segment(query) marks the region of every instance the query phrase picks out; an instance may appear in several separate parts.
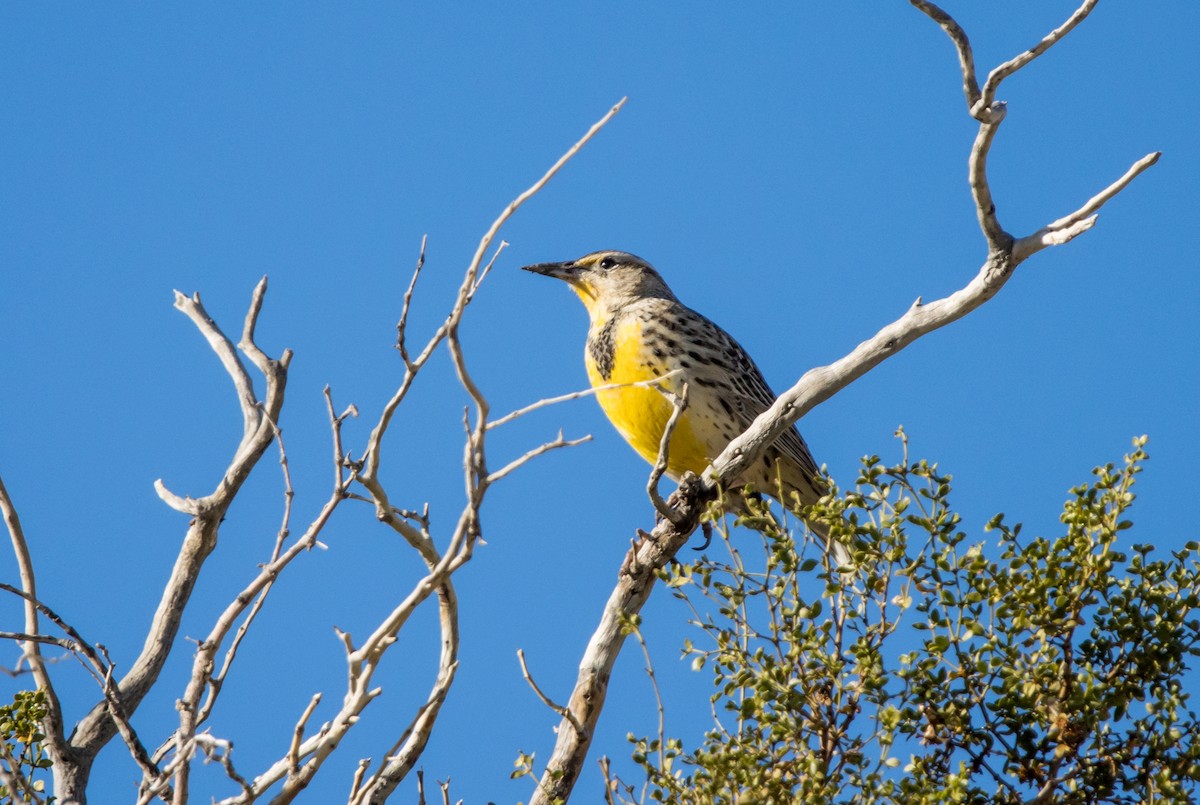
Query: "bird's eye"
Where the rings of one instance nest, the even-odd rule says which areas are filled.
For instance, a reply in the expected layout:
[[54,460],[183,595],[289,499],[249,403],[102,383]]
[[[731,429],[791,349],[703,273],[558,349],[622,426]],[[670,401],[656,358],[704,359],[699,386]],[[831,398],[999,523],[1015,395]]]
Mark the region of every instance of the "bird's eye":
[[612,268],[618,263],[615,259],[611,257],[605,257],[600,261],[599,266],[603,269],[607,270]]

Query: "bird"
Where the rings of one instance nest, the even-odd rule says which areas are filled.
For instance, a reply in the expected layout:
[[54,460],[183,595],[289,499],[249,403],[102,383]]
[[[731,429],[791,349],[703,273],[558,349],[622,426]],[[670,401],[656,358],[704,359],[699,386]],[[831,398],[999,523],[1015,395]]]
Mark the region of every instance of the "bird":
[[[590,320],[584,353],[586,372],[602,409],[625,441],[650,464],[658,462],[661,440],[676,403],[654,386],[658,386],[678,400],[687,384],[687,399],[668,444],[666,475],[678,482],[688,472],[699,474],[777,398],[750,355],[735,339],[713,321],[681,303],[651,263],[624,251],[596,251],[574,260],[523,266],[524,270],[566,282],[584,303]],[[795,427],[788,427],[740,477],[726,482],[730,490],[750,484],[756,492],[765,492],[793,511],[819,500],[829,489],[804,439]]]

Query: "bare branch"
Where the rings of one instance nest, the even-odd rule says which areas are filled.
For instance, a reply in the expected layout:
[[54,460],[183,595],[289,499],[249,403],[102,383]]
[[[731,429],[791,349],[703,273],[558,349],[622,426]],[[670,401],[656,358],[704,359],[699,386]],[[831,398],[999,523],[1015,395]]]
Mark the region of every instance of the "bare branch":
[[1086,0],[1071,16],[1068,20],[1041,40],[1037,45],[1002,64],[990,72],[981,90],[977,82],[973,53],[967,34],[951,16],[937,5],[927,0],[910,0],[911,4],[935,21],[949,36],[956,48],[963,78],[964,95],[971,115],[981,122],[998,122],[993,119],[996,93],[1002,81],[1028,64],[1058,42],[1089,15],[1096,5],[1097,0]]
[[407,370],[411,373],[416,368],[409,356],[406,344],[407,321],[415,288],[425,261],[427,242],[427,235],[423,235],[417,263],[403,298],[401,315],[397,324],[397,348],[401,354]]
[[258,369],[265,375],[270,375],[270,359],[258,346],[254,340],[257,321],[261,311],[267,287],[268,278],[264,276],[259,282],[253,291],[251,304],[244,321],[242,336],[238,345],[239,349],[248,356]]
[[344,472],[347,462],[342,444],[341,431],[342,423],[349,417],[357,417],[359,412],[356,406],[351,404],[339,415],[335,415],[334,406],[330,387],[326,385],[323,390],[323,394],[326,401],[328,414],[333,434],[333,459],[335,488],[346,489],[347,485]]
[[487,426],[489,430],[497,428],[531,412],[542,408],[616,389],[640,387],[660,387],[665,380],[681,375],[683,370],[674,370],[663,375],[647,380],[623,383],[616,383],[593,387],[549,398],[545,398],[489,422]]
[[244,791],[249,789],[249,785],[245,778],[237,772],[232,763],[232,742],[214,737],[206,731],[195,735],[194,744],[204,753],[206,762],[219,762],[228,777],[236,783]]
[[[540,191],[615,115],[626,102],[624,98],[615,105],[537,181],[513,200],[493,223],[483,237],[469,265],[459,290],[457,301],[448,318],[430,339],[422,353],[412,363],[420,367],[431,353],[459,322],[475,288],[483,259],[500,229],[521,206]],[[401,386],[385,406],[379,421],[371,435],[365,455],[363,470],[359,473],[361,482],[368,485],[376,481],[382,440],[396,409],[407,393],[416,373],[411,369],[406,374]]]
[[[456,674],[458,663],[456,659],[447,664],[440,664],[438,676],[426,701],[418,710],[408,727],[386,755],[379,769],[349,802],[353,805],[364,802],[383,803],[414,766],[430,736],[438,714]],[[366,767],[360,763],[360,770],[356,770],[355,785],[359,784]]]
[[[370,766],[370,758],[364,758],[359,761],[352,779],[351,787],[348,799],[348,803],[354,803],[358,798],[364,777]],[[421,790],[421,772],[418,772],[418,789]]]
[[[23,653],[17,659],[12,668],[0,666],[0,673],[12,678],[16,678],[27,674],[31,674],[32,670],[28,666],[27,658]],[[46,665],[52,665],[72,657],[68,652],[57,656],[43,659]]]
[[938,6],[926,0],[910,0],[911,4],[935,21],[946,33],[952,41],[958,54],[963,81],[963,89],[968,108],[973,113],[981,95],[977,80],[972,48],[966,33],[952,17]]
[[176,495],[167,488],[162,478],[155,480],[153,485],[158,497],[172,509],[183,514],[194,516],[200,513],[200,502],[190,497]]
[[[32,558],[17,510],[3,482],[0,477],[0,513],[4,518],[17,564],[25,606],[25,632],[32,637],[39,634],[39,628],[36,580]],[[47,748],[52,757],[57,757],[63,749],[65,734],[61,705],[40,650],[39,641],[29,638],[21,644],[23,655],[28,663],[38,688],[46,693],[46,715],[43,721]]]
[[[1087,2],[1063,25],[1032,51],[992,72],[987,89],[972,106],[972,113],[981,123],[970,158],[970,182],[980,224],[988,243],[988,258],[975,277],[959,291],[928,304],[919,299],[905,313],[835,363],[808,371],[717,457],[696,484],[686,478],[671,500],[679,520],[660,520],[648,538],[635,545],[635,559],[626,563],[581,661],[578,679],[567,710],[584,729],[576,729],[566,717],[559,727],[555,749],[529,805],[543,805],[567,799],[582,768],[603,703],[613,664],[625,640],[620,628],[641,610],[653,584],[654,572],[670,560],[696,527],[705,502],[715,497],[722,482],[737,479],[777,437],[803,415],[918,338],[966,315],[996,295],[1024,259],[1042,247],[1068,240],[1092,225],[1088,216],[1158,158],[1153,154],[1140,161],[1121,179],[1082,208],[1030,237],[1017,241],[999,225],[987,178],[986,159],[1005,108],[990,98],[1000,80],[1043,52],[1086,16],[1094,2]],[[968,103],[973,95],[974,72],[969,44],[964,32],[945,12],[925,0],[910,0],[944,28],[958,47]]]
[[1085,0],[1069,19],[1041,40],[1037,45],[1004,63],[991,71],[982,89],[980,103],[986,107],[993,103],[997,89],[1003,80],[1031,62],[1063,38],[1090,14],[1099,0]]
[[[176,290],[174,306],[192,320],[218,357],[234,384],[244,420],[244,440],[252,435],[258,425],[258,401],[253,389],[253,384],[233,345],[211,318],[201,302],[199,292],[189,297]],[[255,304],[261,304],[261,300],[252,299],[250,310],[247,315],[247,327],[253,331],[252,321],[256,318]],[[265,287],[261,280],[253,296],[258,297],[259,288]]]
[[575,446],[590,441],[592,436],[588,435],[575,439],[568,440],[564,438],[561,429],[556,439],[541,445],[528,451],[502,468],[489,474],[486,483],[491,484],[497,482],[533,459],[551,450]]
[[[284,484],[284,504],[281,524],[276,536],[276,540],[271,555],[271,561],[278,559],[283,545],[290,534],[290,522],[295,493],[292,483],[288,459],[282,432],[272,420],[267,421],[273,432],[279,452],[279,461]],[[338,429],[335,427],[335,442]]]
[[658,485],[669,464],[669,446],[679,420],[688,403],[688,385],[685,381],[682,386],[681,393],[677,396],[663,386],[659,386],[658,390],[672,403],[673,409],[664,428],[659,447],[657,458],[647,483],[647,492],[656,510],[664,517],[673,522],[678,522],[679,515],[664,501],[658,490]]
[[[199,726],[208,719],[243,640],[280,573],[297,557],[318,544],[317,538],[344,497],[344,487],[335,487],[317,516],[297,541],[281,552],[278,540],[274,548],[271,561],[261,566],[259,573],[234,599],[221,614],[205,639],[198,644],[188,685],[177,706],[180,713],[180,726],[170,741],[175,744],[177,756],[184,759],[175,767],[177,778],[186,774],[187,756],[185,749],[196,737]],[[215,656],[240,617],[241,621],[226,652],[220,670],[214,673]],[[286,505],[281,535],[287,532],[290,509]],[[341,420],[334,419],[332,423],[336,442]],[[201,698],[206,690],[208,695],[201,704]]]
[[528,669],[523,649],[518,649],[517,654],[524,679],[542,703],[569,723],[578,733],[583,733],[583,727],[575,716],[566,708],[554,702],[544,693],[533,679]]
[[62,618],[58,613],[31,594],[6,583],[0,582],[0,590],[10,593],[22,599],[37,612],[45,616],[66,635],[68,639],[62,640],[41,634],[23,633],[13,633],[13,639],[28,639],[40,643],[53,644],[67,649],[85,661],[84,665],[98,682],[102,681],[104,675],[108,669],[108,665],[91,643],[84,639],[77,630]]
[[34,643],[55,646],[73,652],[78,650],[78,645],[68,638],[62,638],[41,634],[32,634],[24,632],[0,631],[0,640],[9,640]]
[[[470,559],[480,532],[479,510],[489,485],[540,453],[560,445],[556,441],[535,449],[496,474],[488,474],[484,449],[490,405],[470,375],[457,331],[466,309],[506,243],[501,243],[486,266],[482,263],[500,227],[518,207],[535,194],[621,107],[612,109],[536,183],[510,203],[487,231],[466,271],[450,314],[414,359],[405,354],[406,372],[399,387],[385,406],[368,442],[361,465],[350,464],[354,478],[368,490],[379,520],[391,526],[419,551],[430,571],[356,650],[345,635],[350,682],[342,707],[319,736],[307,740],[297,749],[299,756],[309,758],[298,775],[290,776],[276,801],[288,801],[320,765],[379,691],[370,689],[370,681],[382,657],[412,613],[434,590],[438,593],[442,638],[438,677],[428,699],[377,773],[363,785],[360,776],[354,784],[356,801],[382,802],[415,764],[423,750],[457,668],[458,635],[457,599],[449,577]],[[440,554],[428,532],[428,515],[417,518],[419,529],[410,523],[408,514],[392,506],[378,477],[382,440],[394,414],[426,361],[441,341],[446,341],[458,378],[475,406],[474,423],[469,423],[464,455],[467,500],[445,552]],[[253,793],[235,801],[247,801],[277,781],[288,768],[286,762],[275,764],[252,783]],[[399,325],[402,343],[411,295]],[[559,437],[563,447],[570,443]]]
[[0,583],[0,589],[24,599],[27,606],[44,615],[68,636],[62,639],[40,634],[0,633],[0,637],[4,637],[38,643],[52,644],[69,650],[97,681],[104,695],[104,701],[108,712],[136,762],[151,779],[158,777],[158,770],[129,722],[128,715],[112,678],[114,667],[103,646],[90,644],[81,634],[52,609],[28,593],[5,583]]
[[[257,400],[249,377],[232,344],[202,307],[198,294],[190,298],[176,292],[175,305],[190,318],[213,349],[233,381],[244,420],[243,436],[225,473],[212,493],[199,499],[183,498],[169,493],[160,480],[155,487],[169,505],[192,516],[173,569],[165,587],[141,653],[118,684],[115,698],[131,715],[154,684],[173,645],[183,614],[204,562],[216,546],[217,536],[224,514],[273,438],[283,401],[291,352],[286,349],[278,360],[270,360],[252,344],[254,328],[266,288],[265,278],[255,290],[243,330],[242,347],[264,374],[266,382],[265,402]],[[109,700],[98,703],[78,724],[70,740],[74,756],[80,762],[56,763],[53,768],[57,793],[65,802],[82,797],[93,757],[122,726],[114,722]],[[186,790],[174,794],[186,797]]]
[[996,132],[1005,115],[1006,107],[1003,103],[995,103],[990,108],[992,112],[988,120],[981,122],[973,147],[968,158],[968,179],[976,209],[977,220],[986,239],[991,252],[1006,251],[1011,248],[1012,236],[1005,231],[998,220],[997,209],[991,191],[987,173],[987,161]]
[[294,728],[292,741],[288,754],[288,778],[292,779],[298,776],[300,769],[300,748],[307,722],[320,702],[322,697],[318,691],[311,699]]
[[589,129],[587,133],[568,150],[538,181],[512,201],[483,237],[472,262],[477,265],[504,223],[527,201],[539,192],[623,107],[628,98],[622,98],[598,121]]
[[[980,226],[992,251],[1010,251],[1013,239],[1000,224],[987,175],[987,159],[998,127],[1005,117],[1006,104],[996,101],[995,94],[1001,82],[1040,55],[1061,39],[1090,13],[1096,0],[1086,0],[1066,22],[1048,35],[1035,47],[1001,65],[991,72],[982,90],[977,89],[972,52],[966,33],[951,16],[934,4],[925,0],[909,0],[913,5],[925,13],[946,31],[957,48],[964,79],[964,88],[970,113],[981,124],[968,161],[968,176]],[[1086,229],[1087,225],[1074,229],[1068,240]]]
[[1013,247],[1014,258],[1022,260],[1049,246],[1062,245],[1093,226],[1096,220],[1095,212],[1133,181],[1137,176],[1156,163],[1161,156],[1161,152],[1153,152],[1134,163],[1119,179],[1090,199],[1078,210],[1051,223],[1037,232],[1017,240]]
[[970,114],[981,124],[968,160],[968,178],[975,203],[978,221],[991,249],[1007,249],[1011,240],[999,223],[986,172],[988,154],[998,126],[1005,116],[1006,105],[994,101],[994,85],[991,94],[981,93],[977,83],[973,54],[967,34],[951,16],[937,5],[926,0],[910,0],[910,3],[938,23],[954,43],[959,58],[963,79],[964,92]]
[[[274,801],[289,802],[308,782],[340,742],[344,735],[358,720],[361,713],[380,693],[379,689],[370,687],[373,675],[386,650],[395,643],[395,636],[418,606],[435,591],[446,596],[448,576],[460,565],[451,560],[457,557],[447,557],[432,570],[416,582],[407,596],[384,620],[360,648],[354,649],[348,635],[343,634],[343,641],[347,648],[348,684],[341,708],[319,733],[306,739],[294,750],[290,747],[286,756],[273,764],[252,781],[249,792],[222,801],[223,805],[251,802],[280,780],[286,779],[284,789]],[[457,607],[451,590],[449,601],[441,609],[443,619],[450,619],[453,629],[453,640],[443,639],[443,655],[457,652]],[[304,760],[298,773],[294,773],[294,759]],[[456,667],[456,656],[450,662]]]
[[667,744],[665,725],[665,710],[660,690],[647,644],[643,635],[639,629],[635,627],[632,632],[642,651],[645,662],[645,669],[650,681],[655,698],[658,721],[658,729],[657,733],[659,750],[659,768],[666,768],[665,751]]
[[484,281],[493,268],[496,261],[505,248],[510,245],[507,241],[501,240],[500,244],[496,248],[487,264],[483,268],[480,272],[474,284],[471,288],[468,295],[468,299],[472,299],[476,294]]
[[118,732],[147,780],[156,780],[160,775],[160,770],[138,737],[130,722],[128,714],[120,698],[119,692],[113,678],[115,668],[104,647],[98,645],[97,648],[104,653],[104,659],[107,666],[102,685],[110,716]]
[[[576,685],[567,706],[572,718],[564,718],[558,728],[556,746],[529,805],[546,805],[567,799],[582,768],[604,703],[613,666],[627,635],[624,625],[638,613],[648,598],[653,587],[656,571],[665,566],[694,531],[705,508],[704,487],[694,476],[685,476],[678,491],[672,495],[669,502],[680,516],[679,523],[664,519],[658,522],[650,536],[637,543],[635,560],[627,563],[605,605],[600,622],[590,640],[581,661]],[[574,729],[576,721],[582,729]]]

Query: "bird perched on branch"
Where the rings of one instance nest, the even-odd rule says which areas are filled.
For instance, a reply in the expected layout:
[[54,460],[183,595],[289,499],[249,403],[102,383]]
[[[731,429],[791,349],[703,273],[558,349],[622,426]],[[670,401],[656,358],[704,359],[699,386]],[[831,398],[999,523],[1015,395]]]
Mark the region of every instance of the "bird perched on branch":
[[[676,404],[655,385],[677,398],[687,385],[687,403],[669,440],[667,474],[677,482],[687,471],[699,474],[776,399],[749,354],[719,326],[680,302],[651,264],[629,253],[601,250],[572,261],[525,266],[526,270],[565,281],[582,300],[591,319],[585,349],[586,370],[592,387],[639,383],[598,391],[597,398],[606,415],[628,443],[652,465],[658,461],[661,440]],[[746,484],[771,495],[790,508],[815,502],[827,490],[817,465],[798,430],[789,427],[731,487]]]

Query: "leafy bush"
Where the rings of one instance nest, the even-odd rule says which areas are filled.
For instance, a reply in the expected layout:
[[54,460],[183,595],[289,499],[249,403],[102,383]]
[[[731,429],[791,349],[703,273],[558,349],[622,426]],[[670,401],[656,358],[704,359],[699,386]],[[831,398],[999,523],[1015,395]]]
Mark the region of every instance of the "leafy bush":
[[[722,530],[728,560],[703,559],[664,571],[664,580],[690,609],[700,636],[683,645],[695,668],[713,673],[715,726],[694,750],[667,736],[634,739],[634,759],[647,773],[639,798],[681,803],[874,802],[1190,802],[1200,779],[1200,725],[1183,682],[1190,660],[1200,654],[1200,569],[1195,542],[1162,558],[1148,545],[1126,543],[1135,479],[1147,458],[1143,436],[1121,465],[1095,468],[1093,482],[1073,488],[1063,510],[1058,536],[1026,539],[999,514],[985,526],[999,544],[969,539],[950,503],[951,479],[926,461],[907,462],[887,468],[877,456],[865,459],[854,490],[828,495],[808,516],[853,550],[852,566],[834,569],[817,541],[753,499],[741,521],[761,537],[761,552]],[[634,787],[612,780],[607,795],[632,802]]]
[[41,723],[46,713],[46,698],[43,690],[15,692],[13,704],[0,706],[0,789],[0,803],[53,802],[53,797],[46,799],[41,795],[45,788],[45,780],[35,779],[36,771],[49,768],[53,763],[47,756],[42,742],[45,737],[41,730]]

